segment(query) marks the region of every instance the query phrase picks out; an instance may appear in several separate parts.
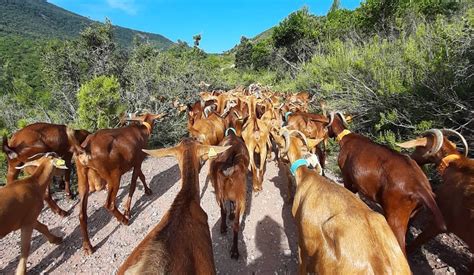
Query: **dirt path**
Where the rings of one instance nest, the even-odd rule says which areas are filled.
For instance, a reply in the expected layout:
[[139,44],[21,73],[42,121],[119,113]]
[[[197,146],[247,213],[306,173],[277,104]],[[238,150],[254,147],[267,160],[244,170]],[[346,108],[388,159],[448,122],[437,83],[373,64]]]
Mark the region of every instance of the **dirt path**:
[[[58,246],[49,243],[37,232],[33,233],[32,247],[28,263],[29,273],[49,273],[54,274],[77,273],[111,274],[117,269],[133,249],[158,222],[169,207],[179,189],[179,169],[176,162],[172,157],[162,159],[147,159],[143,165],[143,171],[153,191],[153,195],[145,196],[140,182],[134,196],[130,226],[122,226],[102,206],[106,198],[106,191],[96,192],[90,196],[88,209],[90,238],[92,243],[98,250],[91,256],[85,256],[81,250],[82,240],[79,226],[77,201],[60,200],[60,204],[63,209],[70,209],[71,215],[64,219],[45,209],[39,217],[55,233],[64,236],[64,242]],[[287,185],[283,173],[273,161],[267,165],[263,192],[254,195],[249,184],[247,196],[247,209],[244,217],[243,236],[239,240],[240,260],[231,260],[229,254],[232,238],[231,229],[224,235],[220,235],[220,212],[215,200],[212,186],[206,184],[208,164],[203,167],[200,174],[202,198],[201,204],[208,215],[212,238],[217,271],[221,274],[295,274],[297,270],[297,243],[296,228],[291,215],[291,206],[285,202],[287,195]],[[424,248],[410,257],[411,266],[415,274],[465,274],[470,255],[465,245],[453,236],[443,234]],[[12,274],[18,264],[20,237],[19,232],[15,232],[0,240],[0,274]],[[117,201],[122,205],[127,195],[131,173],[127,173],[122,179],[122,184]],[[411,227],[412,231],[418,233],[418,229]]]

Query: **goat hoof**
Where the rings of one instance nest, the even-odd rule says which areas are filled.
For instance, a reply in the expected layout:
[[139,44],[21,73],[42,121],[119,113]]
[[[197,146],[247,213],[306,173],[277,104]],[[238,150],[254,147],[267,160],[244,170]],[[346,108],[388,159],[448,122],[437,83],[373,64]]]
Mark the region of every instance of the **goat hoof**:
[[63,238],[58,236],[54,236],[56,237],[52,238],[52,240],[50,240],[50,243],[57,244],[59,244],[63,242]]
[[64,218],[65,217],[69,216],[71,214],[63,210],[59,210],[61,211],[58,211],[58,215]]
[[129,223],[129,218],[124,217],[123,221],[122,219],[121,222],[123,225],[127,225],[128,227]]
[[229,220],[234,220],[235,216],[235,215],[233,212],[229,214]]
[[238,249],[232,249],[230,255],[231,253],[231,258],[236,260],[238,259],[240,255],[239,254]]
[[150,188],[146,188],[148,189],[145,189],[145,194],[148,195],[152,195],[153,193],[151,189]]
[[83,244],[84,253],[87,255],[91,255],[93,252],[94,254],[95,248],[93,247],[89,244],[85,245],[87,244]]

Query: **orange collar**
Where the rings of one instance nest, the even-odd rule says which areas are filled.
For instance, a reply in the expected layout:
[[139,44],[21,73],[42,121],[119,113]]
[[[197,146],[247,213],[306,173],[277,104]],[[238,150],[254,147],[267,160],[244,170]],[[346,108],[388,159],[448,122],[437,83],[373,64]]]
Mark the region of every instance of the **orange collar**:
[[451,162],[457,160],[461,158],[461,156],[456,154],[451,154],[443,158],[437,168],[440,174],[442,175],[447,167],[448,167]]
[[351,133],[349,130],[345,129],[341,132],[341,133],[337,135],[336,139],[339,143],[342,139],[342,138]]
[[151,134],[152,128],[150,124],[148,122],[144,121],[141,123],[145,126],[146,126],[148,134],[149,135]]

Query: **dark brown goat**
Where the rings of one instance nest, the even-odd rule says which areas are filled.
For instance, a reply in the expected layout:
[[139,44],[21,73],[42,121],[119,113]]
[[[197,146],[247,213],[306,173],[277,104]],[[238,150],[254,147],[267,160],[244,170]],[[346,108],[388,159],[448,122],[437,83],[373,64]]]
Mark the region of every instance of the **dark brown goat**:
[[215,156],[225,151],[228,147],[202,145],[190,138],[185,138],[176,147],[154,150],[145,150],[145,152],[155,157],[173,156],[177,158],[181,173],[181,189],[167,212],[158,224],[133,251],[119,269],[117,274],[216,274],[215,268],[212,245],[207,215],[200,206],[199,187],[199,180],[200,160]]
[[[46,123],[35,123],[27,126],[13,134],[9,142],[4,136],[2,150],[6,153],[8,162],[7,185],[18,178],[19,172],[15,167],[31,160],[29,158],[39,153],[54,152],[66,162],[66,166],[71,168],[71,162],[72,154],[70,151],[71,146],[68,141],[65,125],[52,124]],[[61,209],[51,197],[48,188],[44,199],[53,211],[63,217],[67,215],[67,212]],[[65,191],[68,196],[71,196],[70,185],[70,168],[64,174]],[[73,134],[80,143],[89,135],[89,132],[82,130],[76,130]]]
[[353,192],[360,192],[369,199],[380,204],[384,210],[385,216],[401,247],[405,253],[405,237],[409,219],[415,214],[421,205],[425,205],[433,214],[437,225],[441,230],[445,230],[446,226],[442,215],[435,201],[429,181],[418,165],[410,158],[386,147],[376,143],[365,137],[347,130],[345,126],[345,119],[341,113],[331,113],[328,131],[329,137],[335,137],[340,146],[340,152],[338,158],[338,163],[342,173],[345,187]]
[[219,145],[222,146],[231,146],[230,149],[220,155],[215,159],[211,161],[209,171],[209,177],[214,188],[217,202],[221,210],[221,233],[227,232],[226,215],[226,209],[225,205],[226,201],[230,201],[234,209],[230,209],[229,219],[234,220],[233,229],[233,243],[230,252],[231,258],[239,259],[238,242],[238,237],[240,222],[246,208],[246,183],[248,171],[249,159],[249,154],[244,141],[233,132],[229,130],[229,133]]
[[[137,178],[139,177],[143,184],[147,195],[151,194],[151,189],[146,185],[145,178],[141,170],[142,162],[146,155],[142,150],[146,147],[148,139],[152,132],[154,120],[158,119],[164,115],[145,114],[136,118],[142,124],[133,124],[126,127],[111,129],[104,129],[88,136],[82,144],[78,143],[68,129],[68,137],[74,146],[75,160],[78,173],[78,186],[81,203],[81,208],[79,216],[83,238],[83,248],[87,254],[93,253],[93,248],[90,242],[87,229],[87,203],[89,192],[94,191],[90,189],[90,186],[96,186],[98,190],[102,189],[106,183],[107,185],[108,194],[105,206],[121,223],[128,225],[130,214],[130,209],[132,197],[136,187]],[[124,215],[117,209],[115,200],[120,184],[121,175],[133,168],[133,171],[129,193],[125,208]],[[94,184],[89,183],[94,180]]]
[[[472,253],[474,253],[474,160],[467,158],[468,146],[464,138],[456,131],[444,129],[444,130],[433,129],[423,134],[423,137],[400,144],[399,145],[404,148],[408,148],[417,147],[411,156],[419,165],[423,165],[427,163],[434,163],[437,167],[440,174],[443,180],[443,184],[435,190],[437,203],[443,215],[446,222],[448,232],[454,233],[467,243]],[[409,252],[414,250],[436,235],[443,232],[431,222],[423,231],[408,247]],[[450,135],[458,136],[462,141],[465,149],[464,155],[458,152],[454,143],[448,140]],[[474,273],[474,260],[470,266],[470,273]]]

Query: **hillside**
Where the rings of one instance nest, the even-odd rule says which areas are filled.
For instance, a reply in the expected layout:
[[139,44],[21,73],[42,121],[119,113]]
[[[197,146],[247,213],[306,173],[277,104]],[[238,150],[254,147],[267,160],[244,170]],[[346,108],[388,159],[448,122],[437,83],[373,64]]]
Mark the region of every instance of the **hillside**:
[[[81,31],[87,26],[91,25],[94,21],[74,13],[70,12],[43,0],[0,0],[0,36],[7,35],[14,35],[32,38],[59,38],[61,39],[77,37]],[[114,35],[119,45],[126,48],[130,48],[134,36],[139,36],[145,38],[150,42],[159,48],[164,49],[169,48],[174,42],[161,35],[137,31],[122,27],[116,26]]]

